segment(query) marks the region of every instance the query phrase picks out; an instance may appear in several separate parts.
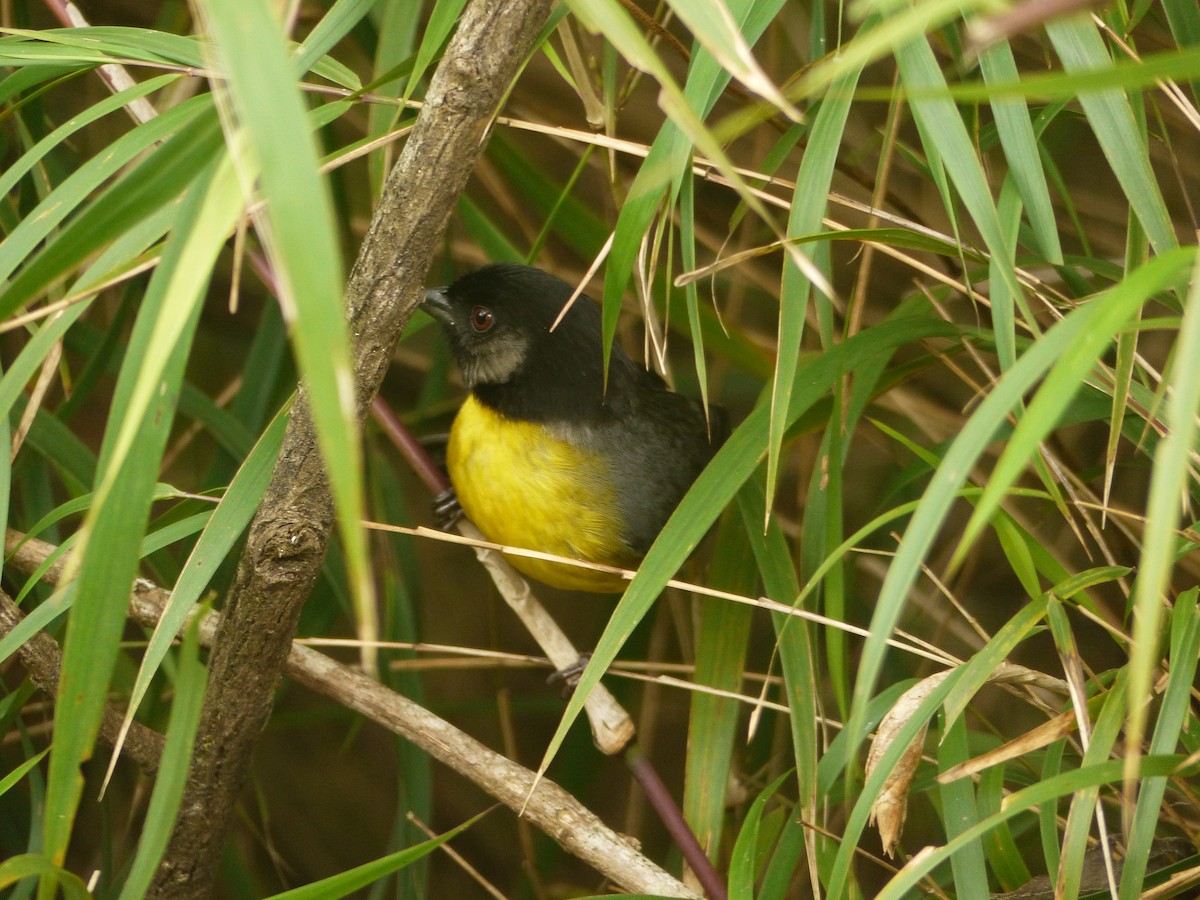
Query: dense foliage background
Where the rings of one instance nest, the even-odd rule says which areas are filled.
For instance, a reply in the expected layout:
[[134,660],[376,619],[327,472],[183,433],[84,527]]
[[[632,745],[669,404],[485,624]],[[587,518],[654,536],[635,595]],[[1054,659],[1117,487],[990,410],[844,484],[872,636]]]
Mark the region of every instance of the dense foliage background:
[[[428,492],[371,422],[359,447],[336,389],[350,358],[339,289],[464,0],[91,2],[87,27],[61,28],[57,1],[13,0],[3,6],[0,401],[0,506],[12,531],[75,550],[70,588],[6,564],[3,587],[26,617],[0,637],[0,885],[30,897],[38,874],[69,892],[135,896],[163,850],[203,687],[202,651],[124,619],[134,572],[174,590],[181,609],[222,602],[299,376],[309,384],[343,524],[301,623],[301,637],[348,639],[340,654],[513,759],[547,773],[673,872],[680,860],[619,759],[602,758],[574,714],[598,673],[638,719],[640,749],[658,768],[734,896],[988,896],[1047,872],[1067,898],[1117,884],[1120,897],[1138,897],[1146,870],[1171,861],[1184,873],[1152,896],[1192,895],[1200,871],[1197,720],[1200,319],[1196,208],[1200,178],[1200,10],[1192,0],[1119,0],[1042,20],[1050,4],[944,0],[785,3],[780,0],[571,1],[558,6],[496,122],[429,282],[442,283],[484,260],[523,260],[590,287],[617,341],[741,423],[620,600],[537,591],[594,661],[569,709],[469,550],[424,537],[358,531],[355,521],[431,525]],[[221,864],[220,895],[255,898],[334,876],[463,823],[492,804],[483,792],[358,714],[285,680]],[[603,894],[606,881],[501,808],[425,858],[373,883],[369,896],[480,896],[468,864],[503,897]],[[444,434],[462,392],[440,338],[417,313],[399,347],[382,396],[418,435]],[[105,701],[169,737],[157,779],[122,757],[101,794],[111,750],[95,734]],[[16,648],[42,630],[65,648],[57,697],[35,690]],[[867,816],[884,790],[908,803],[890,860]],[[890,743],[866,776],[867,736],[913,686]],[[939,782],[937,773],[1004,746],[972,775]],[[748,604],[663,586],[671,576],[744,598]],[[913,781],[896,780],[901,752],[915,738]],[[824,618],[754,607],[761,596]],[[360,656],[356,637],[396,642]],[[340,896],[350,888],[335,879],[313,895]]]

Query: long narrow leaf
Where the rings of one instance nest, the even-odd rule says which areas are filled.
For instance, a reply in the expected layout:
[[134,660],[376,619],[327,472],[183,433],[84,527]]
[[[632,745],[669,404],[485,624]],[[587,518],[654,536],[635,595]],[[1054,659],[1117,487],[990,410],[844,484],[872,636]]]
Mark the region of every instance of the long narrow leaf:
[[[80,529],[78,544],[83,550],[70,558],[78,576],[71,586],[76,600],[65,641],[46,800],[45,847],[52,860],[62,861],[68,844],[82,785],[79,765],[91,755],[125,618],[128,588],[133,579],[158,468],[173,417],[174,401],[182,377],[212,259],[223,244],[231,222],[228,183],[202,171],[180,214],[186,225],[172,239],[147,293],[131,343],[135,351],[123,369],[113,407],[115,414],[106,433],[95,502]],[[159,365],[148,365],[156,356]]]
[[377,637],[376,609],[363,529],[363,484],[349,336],[342,299],[343,275],[328,188],[319,175],[315,140],[294,82],[280,27],[265,0],[207,0],[201,5],[207,30],[212,34],[242,134],[248,139],[254,169],[266,202],[265,215],[258,218],[258,228],[275,268],[283,309],[292,326],[290,334],[302,374],[307,398],[328,475],[340,533],[344,540],[360,633],[369,642]]

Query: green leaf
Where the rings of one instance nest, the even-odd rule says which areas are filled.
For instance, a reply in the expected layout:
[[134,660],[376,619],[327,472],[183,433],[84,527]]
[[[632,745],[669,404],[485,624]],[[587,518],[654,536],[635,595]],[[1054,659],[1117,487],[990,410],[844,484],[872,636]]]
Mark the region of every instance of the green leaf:
[[730,859],[729,892],[732,898],[753,898],[760,852],[759,839],[760,828],[766,804],[790,776],[791,772],[785,772],[765,787],[754,800],[746,814],[736,840]]
[[[1198,588],[1193,588],[1179,596],[1175,601],[1171,627],[1169,676],[1149,749],[1151,755],[1163,755],[1176,749],[1187,720],[1191,718],[1190,697],[1200,655],[1200,617],[1197,610]],[[1139,892],[1162,810],[1162,803],[1168,783],[1166,778],[1155,777],[1142,779],[1132,820],[1128,833],[1126,862],[1121,877],[1119,896],[1136,896]]]
[[417,861],[452,839],[481,819],[489,810],[485,811],[444,833],[412,847],[406,848],[379,859],[311,884],[271,896],[270,900],[323,900],[334,897],[344,897],[371,884],[376,881]]
[[[900,900],[936,867],[998,825],[1040,804],[1084,790],[1119,780],[1122,776],[1123,760],[1109,760],[1104,762],[1059,774],[1009,795],[999,812],[979,822],[942,846],[930,848],[928,852],[915,857],[877,893],[876,900]],[[1149,756],[1140,758],[1138,773],[1140,777],[1170,776],[1179,773],[1184,758],[1176,756]]]
[[[1153,261],[1116,288],[1116,299],[1107,303],[1088,303],[1074,310],[1032,345],[989,393],[954,439],[926,490],[884,579],[871,621],[871,634],[864,647],[855,688],[854,706],[846,729],[853,744],[860,742],[865,705],[874,688],[886,649],[885,641],[900,614],[928,550],[941,529],[951,503],[974,464],[1025,394],[1079,341],[1085,341],[1098,316],[1107,313],[1108,317],[1117,320],[1135,298],[1140,302],[1155,291],[1177,280],[1182,270],[1191,262],[1192,252],[1183,250]],[[1032,419],[1029,429],[1045,425],[1044,413],[1032,410],[1024,419]],[[982,497],[971,521],[987,522],[986,505]],[[1042,407],[1057,403],[1056,398],[1046,394]],[[990,479],[986,490],[998,495],[994,479]]]
[[[813,285],[808,274],[791,257],[785,261],[780,298],[776,367],[772,387],[770,432],[768,437],[766,494],[769,500],[775,496],[779,475],[779,459],[808,306],[809,293]],[[850,107],[849,99],[836,99],[839,94],[821,104],[813,123],[808,149],[801,161],[787,227],[787,236],[792,237],[820,230],[827,206],[827,196]],[[857,82],[861,70],[849,70],[834,90],[849,93]],[[769,515],[771,505],[769,501],[765,513]]]
[[1191,473],[1192,450],[1196,445],[1197,428],[1195,418],[1200,408],[1200,257],[1192,247],[1179,253],[1194,256],[1190,287],[1186,295],[1184,314],[1174,349],[1164,419],[1168,431],[1154,453],[1141,554],[1133,601],[1134,621],[1129,664],[1130,678],[1130,701],[1126,734],[1127,780],[1132,778],[1140,753],[1147,714],[1144,699],[1150,695],[1159,658],[1160,622],[1177,544],[1176,528],[1181,518],[1180,499],[1193,481]]
[[141,839],[120,895],[120,900],[133,900],[145,896],[167,846],[183,796],[207,683],[207,671],[200,660],[198,636],[200,621],[197,617],[184,633],[165,745],[141,832]]
[[[715,861],[720,859],[720,844],[727,805],[726,796],[732,770],[735,733],[743,727],[739,711],[742,705],[738,700],[699,689],[692,694],[689,714],[683,807],[686,820],[709,858]],[[700,598],[694,681],[696,685],[734,693],[741,690],[753,611],[747,607],[710,598]],[[758,581],[755,561],[737,518],[726,516],[719,530],[709,571],[714,588],[740,594],[752,594]]]
[[91,900],[91,896],[85,885],[77,876],[54,864],[43,856],[36,854],[23,854],[0,863],[0,889],[7,888],[26,878],[38,876],[61,888],[67,900]]
[[[937,786],[942,808],[941,815],[947,839],[963,832],[980,818],[972,780],[967,777]],[[956,897],[962,900],[985,900],[989,897],[987,871],[983,849],[981,843],[971,843],[950,858]],[[968,735],[963,719],[959,717],[945,722],[937,756],[939,771],[944,771],[970,758]]]
[[669,4],[697,41],[704,46],[721,67],[751,91],[766,100],[794,121],[800,121],[802,115],[783,95],[754,57],[750,44],[742,33],[733,14],[722,0],[669,0]]
[[80,130],[95,121],[115,111],[121,110],[132,101],[149,95],[177,81],[178,75],[161,75],[104,98],[56,128],[40,140],[0,174],[0,195],[8,195],[24,176],[49,154],[54,149]]
[[49,752],[49,748],[33,755],[18,765],[0,780],[0,797],[23,779],[45,756]]
[[[212,159],[219,145],[219,133],[210,98],[202,95],[182,103],[117,139],[103,152],[79,167],[40,203],[0,245],[0,279],[8,279],[18,266],[25,265],[0,296],[0,318],[7,317],[33,299],[39,292],[124,231],[133,228],[155,210],[174,200]],[[95,189],[159,141],[162,145],[91,203],[39,252],[33,253],[62,221],[85,201]]]
[[[542,760],[543,769],[554,756],[569,727],[581,710],[585,697],[671,577],[744,482],[750,477],[764,454],[770,406],[761,402],[735,430],[688,492],[645,557],[638,572],[613,613]],[[842,376],[878,354],[889,354],[896,348],[924,336],[951,333],[942,322],[913,316],[886,322],[857,334],[797,370],[797,384],[786,419],[789,424],[825,395]]]
[[[1178,245],[1165,203],[1150,165],[1150,154],[1136,123],[1128,100],[1120,89],[1080,91],[1078,98],[1115,175],[1156,252],[1161,256]],[[1096,26],[1087,19],[1069,17],[1047,21],[1046,31],[1066,69],[1073,72],[1092,70],[1101,71],[1113,65]]]
[[294,61],[295,68],[301,74],[307,71],[323,57],[359,23],[376,4],[377,0],[336,0],[296,50]]
[[290,402],[275,417],[239,469],[188,558],[146,649],[127,706],[125,726],[131,721],[174,640],[222,562],[226,558],[256,511],[276,462],[288,420]]
[[1086,376],[1125,325],[1147,301],[1160,291],[1177,282],[1195,258],[1194,248],[1184,248],[1153,261],[1133,272],[1121,283],[1077,308],[1068,318],[1078,318],[1082,321],[1065,335],[1058,325],[1039,340],[1039,345],[1054,347],[1057,357],[1006,445],[989,478],[984,492],[959,542],[956,559],[960,560],[999,504],[1005,492],[1016,480],[1035,454],[1040,443],[1058,424]]
[[[910,98],[913,113],[927,150],[935,149],[990,253],[998,276],[1012,297],[1020,296],[1021,290],[1012,263],[1014,253],[996,210],[981,163],[969,136],[963,119],[952,100],[933,97],[920,99]],[[945,80],[927,39],[921,37],[896,48],[896,59],[902,81],[907,89],[944,88]]]
[[[1061,264],[1062,256],[1057,224],[1041,162],[1041,156],[1027,106],[1023,99],[994,97],[990,101],[1000,141],[1010,168],[1010,172],[1027,212],[1039,249],[1048,262]],[[1008,43],[1001,42],[993,45],[981,53],[979,59],[981,71],[987,84],[1017,79],[1018,75],[1013,53]]]
[[369,641],[377,637],[376,607],[364,532],[363,482],[349,333],[342,300],[343,276],[330,194],[319,172],[315,139],[298,92],[279,25],[266,0],[206,0],[200,5],[206,30],[213,36],[219,66],[226,77],[238,123],[230,141],[239,147],[244,139],[267,206],[255,223],[275,270],[281,303],[291,326],[291,338],[303,379],[307,411],[311,415],[326,468],[348,564],[360,635]]
[[62,861],[69,840],[82,785],[79,766],[91,755],[124,622],[129,587],[132,583],[159,465],[173,418],[174,406],[211,265],[241,207],[228,199],[236,180],[215,178],[203,171],[180,211],[180,226],[170,240],[144,299],[117,387],[102,451],[95,501],[78,533],[78,548],[67,568],[78,573],[71,587],[75,601],[64,644],[64,656],[57,701],[53,752],[50,759],[46,801],[45,848],[53,861]]

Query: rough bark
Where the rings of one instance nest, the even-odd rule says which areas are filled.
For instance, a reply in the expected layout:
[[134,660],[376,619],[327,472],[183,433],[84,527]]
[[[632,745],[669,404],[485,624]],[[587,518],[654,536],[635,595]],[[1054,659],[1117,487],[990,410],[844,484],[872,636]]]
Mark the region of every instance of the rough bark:
[[[212,890],[215,867],[232,813],[247,773],[254,745],[270,714],[274,690],[288,654],[302,605],[319,574],[333,521],[331,498],[307,405],[301,391],[272,479],[251,528],[210,659],[210,679],[184,802],[166,854],[150,891],[152,897],[206,897]],[[476,163],[487,128],[549,12],[550,0],[475,0],[466,9],[429,88],[421,115],[387,183],[345,291],[354,351],[360,421],[382,381],[401,330],[411,314],[451,212]]]
[[[44,632],[39,632],[22,644],[17,653],[33,684],[51,698],[56,698],[62,663],[62,651],[57,641]],[[125,739],[122,752],[136,763],[143,772],[152,775],[157,771],[165,741],[161,734],[138,722],[133,722]],[[0,636],[8,634],[20,624],[24,617],[19,607],[6,593],[0,590]],[[120,733],[123,717],[118,710],[106,704],[99,732],[100,740],[111,746],[115,744]]]

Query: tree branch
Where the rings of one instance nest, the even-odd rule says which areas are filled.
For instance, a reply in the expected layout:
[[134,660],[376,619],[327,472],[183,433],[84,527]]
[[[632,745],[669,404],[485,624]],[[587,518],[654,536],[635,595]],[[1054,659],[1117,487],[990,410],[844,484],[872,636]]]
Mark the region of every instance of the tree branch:
[[[205,897],[211,893],[215,867],[255,743],[270,714],[275,685],[287,659],[300,610],[319,574],[333,520],[331,499],[305,396],[301,390],[273,476],[248,534],[247,544],[223,612],[210,661],[210,680],[183,805],[172,838],[149,895],[153,897]],[[430,85],[421,114],[387,183],[346,288],[355,362],[358,410],[361,421],[388,368],[396,341],[411,312],[451,212],[474,167],[491,120],[548,14],[551,0],[475,0],[466,9]]]
[[[290,642],[284,672],[290,678],[335,700],[415,744],[524,817],[627,892],[674,897],[697,897],[693,891],[658,867],[561,787],[500,755],[422,707],[376,681],[316,651]],[[58,548],[9,529],[4,546],[10,567],[29,576]],[[169,592],[144,579],[137,580],[130,603],[130,617],[146,627],[155,627],[169,599]],[[200,643],[210,647],[219,632],[215,614],[199,624]],[[46,583],[57,584],[63,572],[62,560],[41,576]]]
[[[32,682],[52,699],[57,697],[62,661],[62,650],[56,640],[40,631],[22,644],[17,652]],[[123,751],[147,774],[154,774],[158,768],[164,743],[164,737],[156,731],[138,722],[133,722],[124,742]],[[0,636],[9,634],[24,618],[20,609],[7,593],[0,589]],[[123,716],[110,705],[105,705],[99,737],[110,746],[114,745],[120,733]]]

